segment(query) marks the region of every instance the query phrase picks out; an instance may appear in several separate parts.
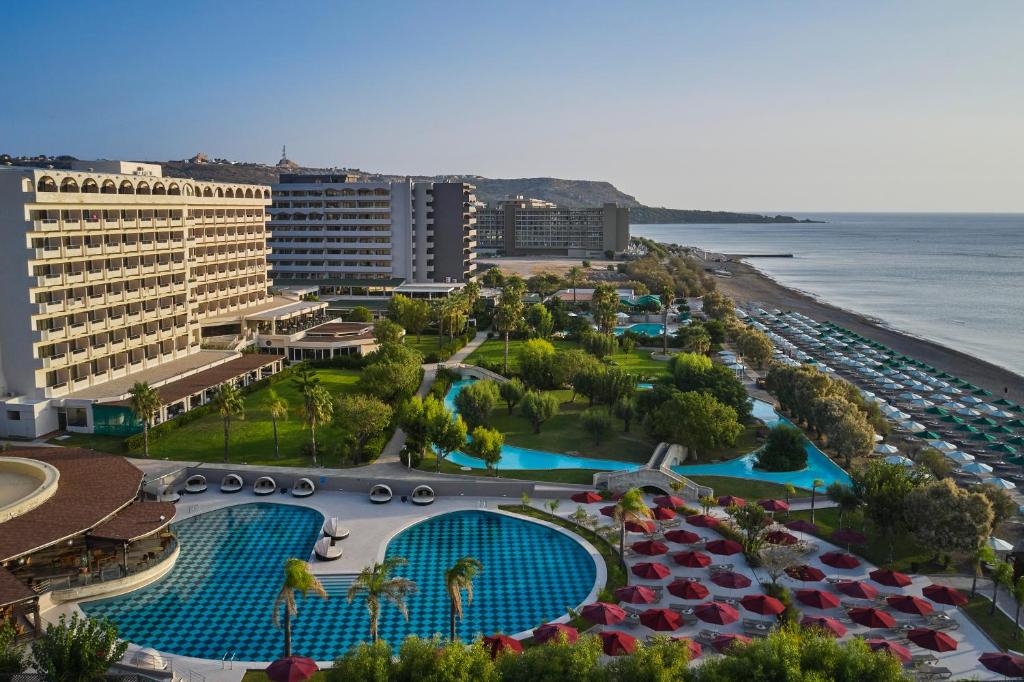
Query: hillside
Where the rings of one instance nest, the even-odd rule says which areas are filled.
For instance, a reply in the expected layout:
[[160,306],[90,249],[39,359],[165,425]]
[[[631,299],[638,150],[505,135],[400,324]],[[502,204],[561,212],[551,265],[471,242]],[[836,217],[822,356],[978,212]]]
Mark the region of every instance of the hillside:
[[[412,176],[413,180],[434,181],[458,180],[475,184],[477,198],[491,205],[502,199],[519,195],[548,201],[568,207],[598,206],[609,201],[630,208],[630,221],[634,224],[669,223],[787,223],[804,222],[789,216],[769,216],[718,211],[676,209],[643,206],[634,196],[624,193],[607,181],[575,180],[546,177],[501,179],[470,175],[446,175],[442,176]],[[283,169],[278,166],[254,163],[234,162],[218,159],[211,161],[177,160],[152,162],[161,164],[167,176],[216,181],[263,184],[276,183],[280,171],[318,173],[343,171],[367,180],[394,180],[408,176],[370,173],[354,169],[306,168],[293,163]],[[68,156],[46,157],[11,157],[0,154],[0,162],[16,165],[52,166],[56,168],[68,168],[73,158]]]

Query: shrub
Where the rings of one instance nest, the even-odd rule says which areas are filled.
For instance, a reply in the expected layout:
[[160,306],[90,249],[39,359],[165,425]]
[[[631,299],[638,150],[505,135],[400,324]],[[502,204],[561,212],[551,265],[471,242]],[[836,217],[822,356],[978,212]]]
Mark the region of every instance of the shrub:
[[806,439],[800,430],[792,426],[782,424],[770,430],[765,444],[758,455],[758,467],[770,471],[797,471],[807,466],[807,453],[805,447]]
[[585,431],[591,435],[595,446],[599,444],[608,437],[613,428],[612,418],[606,409],[600,408],[594,408],[584,411],[581,417],[581,423]]

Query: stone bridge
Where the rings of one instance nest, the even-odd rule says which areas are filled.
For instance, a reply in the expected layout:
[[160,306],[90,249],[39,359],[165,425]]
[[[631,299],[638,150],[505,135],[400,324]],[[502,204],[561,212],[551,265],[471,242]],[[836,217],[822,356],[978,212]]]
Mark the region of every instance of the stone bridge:
[[594,486],[599,489],[605,488],[613,492],[623,492],[631,488],[653,488],[668,494],[673,494],[695,502],[705,496],[713,496],[714,492],[712,488],[700,485],[672,470],[671,466],[684,461],[686,456],[685,449],[678,445],[661,442],[655,449],[647,464],[635,470],[598,472],[593,476]]
[[509,379],[497,373],[475,365],[460,363],[438,363],[437,368],[457,372],[464,376],[471,376],[478,379],[489,379],[501,383],[507,382]]

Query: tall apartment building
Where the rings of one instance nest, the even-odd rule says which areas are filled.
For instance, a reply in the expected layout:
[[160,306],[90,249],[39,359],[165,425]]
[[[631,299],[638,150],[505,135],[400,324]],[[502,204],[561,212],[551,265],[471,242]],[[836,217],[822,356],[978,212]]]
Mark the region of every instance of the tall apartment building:
[[270,208],[271,251],[270,260],[273,278],[279,282],[318,284],[327,287],[360,281],[459,282],[469,280],[475,273],[475,198],[472,185],[461,183],[430,183],[407,180],[387,182],[361,182],[354,176],[343,174],[306,175],[282,173],[279,183],[273,186],[273,202]]
[[142,381],[167,386],[185,375],[194,378],[190,387],[176,386],[183,394],[160,410],[160,420],[205,401],[203,379],[248,381],[280,366],[278,356],[244,357],[238,353],[201,350],[203,321],[268,304],[266,207],[270,202],[270,187],[195,181],[164,177],[159,165],[101,161],[76,163],[71,170],[0,167],[0,223],[5,247],[0,254],[0,277],[4,294],[0,301],[0,436],[36,437],[59,428],[93,431],[97,405],[121,403],[113,411],[125,418],[124,400],[132,383]]
[[477,211],[477,221],[479,253],[489,255],[525,256],[532,255],[553,255],[578,257],[599,256],[606,251],[624,252],[629,242],[629,208],[619,207],[613,203],[605,203],[601,208],[574,208],[560,207],[549,202],[521,197],[501,201],[496,208],[484,208]]

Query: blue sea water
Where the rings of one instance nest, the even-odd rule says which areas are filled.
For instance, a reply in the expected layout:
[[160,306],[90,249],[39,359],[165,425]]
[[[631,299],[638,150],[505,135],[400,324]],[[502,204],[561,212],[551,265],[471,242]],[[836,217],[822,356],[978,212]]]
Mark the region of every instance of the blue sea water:
[[[174,524],[182,549],[177,563],[168,576],[155,584],[121,596],[81,604],[88,617],[105,617],[117,624],[121,638],[174,655],[219,659],[230,651],[238,661],[270,661],[282,656],[283,633],[272,624],[272,606],[281,582],[283,562],[290,557],[308,558],[322,526],[323,516],[310,508],[257,502],[213,511]],[[403,556],[410,562],[398,573],[416,582],[418,589],[407,601],[410,617],[408,622],[388,603],[381,608],[380,636],[396,647],[407,635],[448,634],[449,603],[444,588],[444,571],[462,556],[474,556],[484,565],[476,580],[474,597],[459,628],[463,639],[496,632],[515,634],[565,614],[566,606],[576,606],[586,599],[596,580],[596,566],[590,555],[570,537],[535,523],[484,511],[461,511],[434,516],[403,531],[390,540],[386,556]],[[350,576],[320,576],[329,597],[299,599],[297,616],[293,620],[294,653],[320,660],[331,660],[368,637],[368,615],[363,602],[348,603],[346,597]]]
[[821,224],[663,225],[632,225],[633,235],[726,253],[794,253],[793,259],[751,259],[750,263],[785,286],[803,291],[829,303],[873,317],[896,329],[934,341],[1024,375],[1024,343],[1020,343],[1024,306],[1024,214],[817,213],[796,215],[828,222]]

